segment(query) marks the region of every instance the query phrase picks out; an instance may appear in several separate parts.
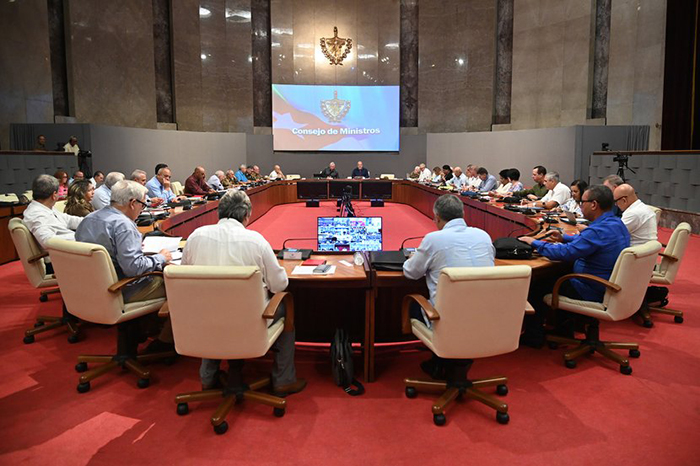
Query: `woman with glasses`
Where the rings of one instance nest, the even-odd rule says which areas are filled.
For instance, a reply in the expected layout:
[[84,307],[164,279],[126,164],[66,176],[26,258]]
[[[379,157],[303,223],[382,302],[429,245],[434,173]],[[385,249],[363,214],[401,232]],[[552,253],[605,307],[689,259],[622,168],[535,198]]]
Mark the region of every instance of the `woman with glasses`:
[[54,173],[54,177],[58,179],[59,183],[58,193],[59,199],[65,199],[68,194],[68,180],[69,178],[67,172],[59,170]]

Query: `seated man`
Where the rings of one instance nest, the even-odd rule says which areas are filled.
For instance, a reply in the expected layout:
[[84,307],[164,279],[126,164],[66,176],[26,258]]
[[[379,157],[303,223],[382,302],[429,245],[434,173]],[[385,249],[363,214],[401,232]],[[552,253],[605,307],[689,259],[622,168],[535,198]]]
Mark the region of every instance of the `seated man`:
[[559,181],[559,174],[556,172],[548,172],[545,176],[545,185],[548,190],[547,194],[539,201],[535,202],[534,206],[542,207],[546,209],[553,209],[566,204],[571,197],[571,192],[569,187]]
[[85,177],[84,173],[82,171],[78,170],[79,171],[74,172],[73,176],[69,180],[69,185],[76,181],[79,181],[84,179]]
[[[252,213],[252,204],[247,194],[242,191],[229,191],[220,201],[218,209],[219,219],[217,224],[200,227],[190,235],[183,253],[182,264],[216,266],[257,266],[262,274],[263,285],[266,301],[270,299],[267,292],[276,293],[284,290],[289,283],[285,270],[279,263],[271,247],[261,234],[246,228]],[[272,375],[273,393],[277,396],[284,396],[302,391],[306,384],[305,379],[297,379],[294,365],[295,337],[294,332],[283,332],[272,346],[274,357]],[[203,389],[209,389],[215,385],[217,372],[220,364],[219,360],[202,359],[200,373]],[[275,321],[284,316],[284,308],[280,306],[275,316]],[[231,306],[231,311],[236,312],[235,304]]]
[[246,169],[246,177],[247,177],[249,181],[258,181],[260,178],[256,172],[255,171],[255,167],[251,165],[248,165]]
[[145,185],[148,190],[148,195],[154,198],[162,198],[166,203],[175,202],[187,196],[176,196],[170,187],[171,171],[167,166],[159,168],[159,169],[156,175],[150,180]]
[[428,168],[427,167],[425,163],[421,163],[419,166],[420,171],[420,175],[418,181],[421,182],[428,182],[431,180],[432,176],[432,171]]
[[[616,188],[624,183],[624,180],[619,176],[615,174],[606,176],[603,180],[603,185],[609,189],[614,193]],[[620,218],[622,215],[622,210],[615,204],[612,209],[613,213]]]
[[226,175],[224,178],[221,182],[225,189],[231,188],[238,184],[234,171],[230,169],[226,171]]
[[249,180],[247,176],[246,175],[247,169],[245,164],[241,164],[237,172],[235,172],[235,176],[239,183],[247,183]]
[[[147,181],[146,172],[139,169],[135,169],[130,176],[130,180],[134,181],[142,185],[142,186],[146,186]],[[155,207],[163,203],[164,199],[156,196],[152,197],[152,196],[147,195],[147,206]]]
[[215,192],[207,184],[205,180],[206,174],[204,167],[200,166],[197,166],[192,174],[186,180],[184,190],[185,194],[203,196]]
[[[118,279],[135,276],[154,271],[162,271],[167,262],[172,259],[170,252],[165,249],[154,255],[145,255],[142,251],[142,236],[134,222],[145,206],[147,189],[138,183],[130,180],[121,180],[112,187],[110,205],[85,217],[76,232],[75,237],[77,241],[97,244],[105,247],[112,260]],[[156,276],[149,276],[125,286],[122,292],[125,303],[165,297],[165,289],[162,277]],[[173,349],[172,331],[168,320],[161,333],[158,340],[150,345],[148,351],[164,351]]]
[[105,178],[104,184],[95,190],[93,198],[91,202],[95,210],[99,210],[105,207],[109,206],[111,197],[111,188],[118,182],[124,180],[125,176],[119,172],[110,172]]
[[286,177],[282,171],[280,166],[279,165],[275,165],[272,172],[270,173],[269,178],[271,180],[284,180]]
[[466,168],[466,174],[468,182],[467,186],[469,190],[474,190],[478,188],[481,183],[481,179],[478,176],[477,171],[479,167],[473,164],[469,164]]
[[516,197],[521,197],[533,200],[537,200],[543,197],[547,194],[548,190],[544,183],[545,177],[547,171],[545,167],[541,166],[535,166],[532,171],[532,178],[535,183],[532,188],[518,191],[516,191],[512,194]]
[[[518,238],[524,242],[530,244],[543,256],[551,260],[573,262],[573,272],[589,274],[608,280],[621,251],[630,245],[630,236],[627,229],[620,219],[612,214],[613,199],[611,190],[603,186],[598,185],[587,188],[582,197],[581,208],[585,218],[592,223],[578,235],[564,235],[554,230],[548,237],[553,243],[526,236]],[[554,281],[546,283],[542,282],[532,287],[528,299],[537,313],[533,316],[526,316],[525,332],[522,343],[536,348],[544,343],[544,332],[542,327],[545,315],[548,310],[542,299],[545,294],[551,293]],[[560,294],[573,299],[589,301],[602,302],[605,291],[604,286],[585,279],[572,279],[563,283],[560,289]],[[573,328],[569,326],[571,321],[564,318],[562,313],[559,317],[559,331],[569,336],[573,334]]]
[[334,162],[330,162],[329,166],[320,172],[323,177],[328,179],[332,178],[336,179],[339,177],[339,173],[336,169],[336,165]]
[[37,142],[34,149],[36,151],[46,151],[46,139],[45,135],[42,134],[37,137]]
[[[403,274],[410,279],[417,280],[425,276],[430,295],[429,300],[434,305],[440,271],[446,267],[477,267],[494,265],[495,252],[490,236],[483,230],[466,226],[464,219],[464,203],[456,196],[449,193],[438,198],[433,206],[434,218],[438,231],[428,233],[414,253],[403,265]],[[442,364],[438,357],[434,356],[431,361],[424,362],[421,366],[425,372],[435,378],[441,378]],[[412,318],[422,319],[430,328],[431,324],[420,307],[414,303],[410,311]]]
[[419,166],[415,166],[413,171],[408,174],[408,179],[415,181],[419,181],[421,175],[421,171]]
[[369,178],[370,176],[369,172],[365,167],[364,169],[362,160],[357,162],[357,166],[352,172],[351,177],[354,178]]
[[53,237],[69,240],[75,240],[75,231],[82,221],[82,217],[68,215],[53,208],[58,200],[58,192],[59,182],[53,175],[41,174],[32,182],[32,195],[33,199],[27,207],[23,214],[23,221],[42,248],[46,247],[46,242]]
[[497,182],[494,176],[489,174],[488,170],[484,167],[479,167],[477,171],[477,175],[481,181],[479,185],[476,189],[476,191],[481,192],[488,192],[494,190],[496,186]]
[[630,234],[630,245],[634,246],[657,240],[657,225],[655,212],[645,204],[638,198],[634,189],[630,184],[620,184],[614,191],[614,201],[623,213],[621,219],[627,228]]
[[218,191],[224,190],[223,180],[225,179],[225,175],[223,171],[218,170],[208,179],[207,184],[211,189]]
[[468,183],[468,179],[462,171],[461,167],[458,166],[453,168],[453,177],[445,183],[448,186],[452,186],[459,191],[467,189]]
[[96,171],[90,179],[89,181],[93,186],[93,188],[97,189],[98,185],[102,183],[103,182],[105,177],[104,173],[100,171]]

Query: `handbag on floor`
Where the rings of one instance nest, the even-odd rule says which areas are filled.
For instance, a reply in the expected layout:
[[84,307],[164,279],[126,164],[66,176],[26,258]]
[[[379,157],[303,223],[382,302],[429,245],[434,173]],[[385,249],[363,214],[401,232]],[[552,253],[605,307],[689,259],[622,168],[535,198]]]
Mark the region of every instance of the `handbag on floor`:
[[352,357],[352,346],[344,329],[337,328],[330,349],[333,379],[337,385],[343,388],[345,392],[352,396],[357,396],[363,394],[365,390],[363,385],[354,377],[354,369]]
[[532,258],[533,250],[532,246],[515,238],[504,237],[496,239],[493,243],[495,250],[495,257],[499,259],[523,259],[527,260]]

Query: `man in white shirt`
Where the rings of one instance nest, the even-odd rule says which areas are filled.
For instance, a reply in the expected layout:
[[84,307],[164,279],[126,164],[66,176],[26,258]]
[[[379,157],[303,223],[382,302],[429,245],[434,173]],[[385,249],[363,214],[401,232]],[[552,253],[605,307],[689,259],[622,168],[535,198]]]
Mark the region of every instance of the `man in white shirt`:
[[[252,203],[244,191],[229,191],[220,201],[218,209],[219,220],[217,224],[200,227],[190,235],[183,253],[182,264],[193,265],[224,266],[257,266],[261,272],[266,300],[268,300],[268,292],[275,293],[283,291],[288,286],[288,278],[284,269],[279,263],[270,245],[260,233],[245,228],[250,220],[252,212]],[[274,358],[272,373],[273,393],[278,396],[284,396],[302,391],[306,384],[305,380],[296,378],[294,362],[294,350],[295,332],[291,331],[282,333],[273,346]],[[220,360],[203,359],[200,371],[203,389],[211,388],[214,384]],[[281,305],[275,316],[275,320],[284,316],[284,309]],[[235,312],[235,298],[232,302],[232,312]]]
[[654,211],[645,204],[638,198],[634,189],[630,184],[622,184],[614,189],[614,199],[615,203],[623,213],[621,219],[627,228],[630,234],[630,246],[634,246],[643,244],[647,242],[657,240],[657,230],[656,215]]
[[453,177],[449,179],[446,183],[447,186],[453,186],[459,191],[466,189],[468,185],[468,180],[466,176],[462,171],[461,167],[454,167],[453,172]]
[[420,171],[420,175],[418,179],[419,182],[426,182],[431,180],[432,176],[432,171],[428,168],[427,168],[425,163],[421,163],[419,166]]
[[225,189],[222,182],[225,177],[224,171],[218,170],[208,179],[207,183],[209,187],[217,191],[221,191]]
[[118,182],[124,180],[125,177],[123,173],[117,172],[110,172],[105,178],[104,184],[95,190],[91,203],[96,211],[110,205],[111,195],[111,188]]
[[67,240],[75,240],[75,230],[84,218],[66,214],[53,209],[58,199],[58,190],[59,184],[57,179],[50,175],[43,174],[38,176],[32,183],[32,195],[33,199],[23,214],[23,221],[43,249],[49,239],[56,237]]
[[[136,182],[145,187],[147,183],[147,173],[143,170],[137,169],[132,172],[130,179]],[[146,203],[151,207],[155,207],[163,203],[164,199],[156,196],[152,197],[147,194],[146,199]]]
[[559,181],[559,176],[558,172],[548,172],[545,176],[545,186],[548,190],[547,194],[539,201],[535,203],[536,206],[545,208],[546,209],[553,209],[561,205],[564,205],[571,197],[571,192],[569,187]]
[[269,179],[272,180],[284,180],[286,177],[282,171],[280,166],[279,165],[275,165],[272,172],[269,175]]
[[479,167],[473,164],[469,164],[466,168],[466,174],[468,182],[466,186],[470,189],[477,189],[481,183],[481,179],[478,176],[477,171]]
[[97,185],[103,182],[105,177],[104,173],[100,171],[96,171],[93,175],[89,180],[95,190],[99,186]]
[[77,142],[78,142],[76,137],[72,135],[69,139],[68,143],[65,144],[63,148],[65,152],[72,152],[77,156],[80,151],[80,149]]

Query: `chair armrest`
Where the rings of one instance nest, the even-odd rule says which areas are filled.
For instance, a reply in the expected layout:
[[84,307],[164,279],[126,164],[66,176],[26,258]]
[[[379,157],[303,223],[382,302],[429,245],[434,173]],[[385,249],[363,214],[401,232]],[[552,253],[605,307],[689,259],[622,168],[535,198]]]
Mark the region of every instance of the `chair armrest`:
[[528,315],[535,314],[535,310],[529,302],[530,301],[526,301],[525,310],[525,314]]
[[621,287],[607,280],[601,278],[594,275],[588,274],[572,273],[559,278],[555,283],[552,294],[552,309],[558,309],[559,299],[559,289],[564,281],[574,278],[578,278],[590,280],[603,285],[610,290],[617,292],[621,290]]
[[149,276],[163,276],[163,272],[159,271],[153,271],[147,273],[132,277],[128,277],[120,280],[109,287],[107,291],[114,293],[121,292],[122,288],[127,285],[142,278]]
[[274,319],[275,314],[280,304],[284,302],[285,306],[285,316],[284,331],[289,332],[294,330],[294,304],[292,294],[288,292],[279,292],[274,295],[263,312],[262,318],[270,320]]
[[44,251],[32,257],[31,256],[28,260],[28,263],[32,263],[36,262],[45,257],[48,257],[49,255],[48,251]]
[[665,258],[673,262],[677,261],[680,259],[677,257],[669,254],[663,253],[659,253],[659,257],[660,256],[663,258]]
[[165,301],[165,302],[158,312],[158,317],[162,318],[169,317],[169,305],[167,301]]
[[440,320],[440,317],[438,312],[433,306],[424,296],[417,294],[412,294],[404,296],[401,313],[402,317],[402,332],[405,334],[411,334],[411,329],[409,311],[410,303],[412,300],[417,302],[424,310],[430,321]]

